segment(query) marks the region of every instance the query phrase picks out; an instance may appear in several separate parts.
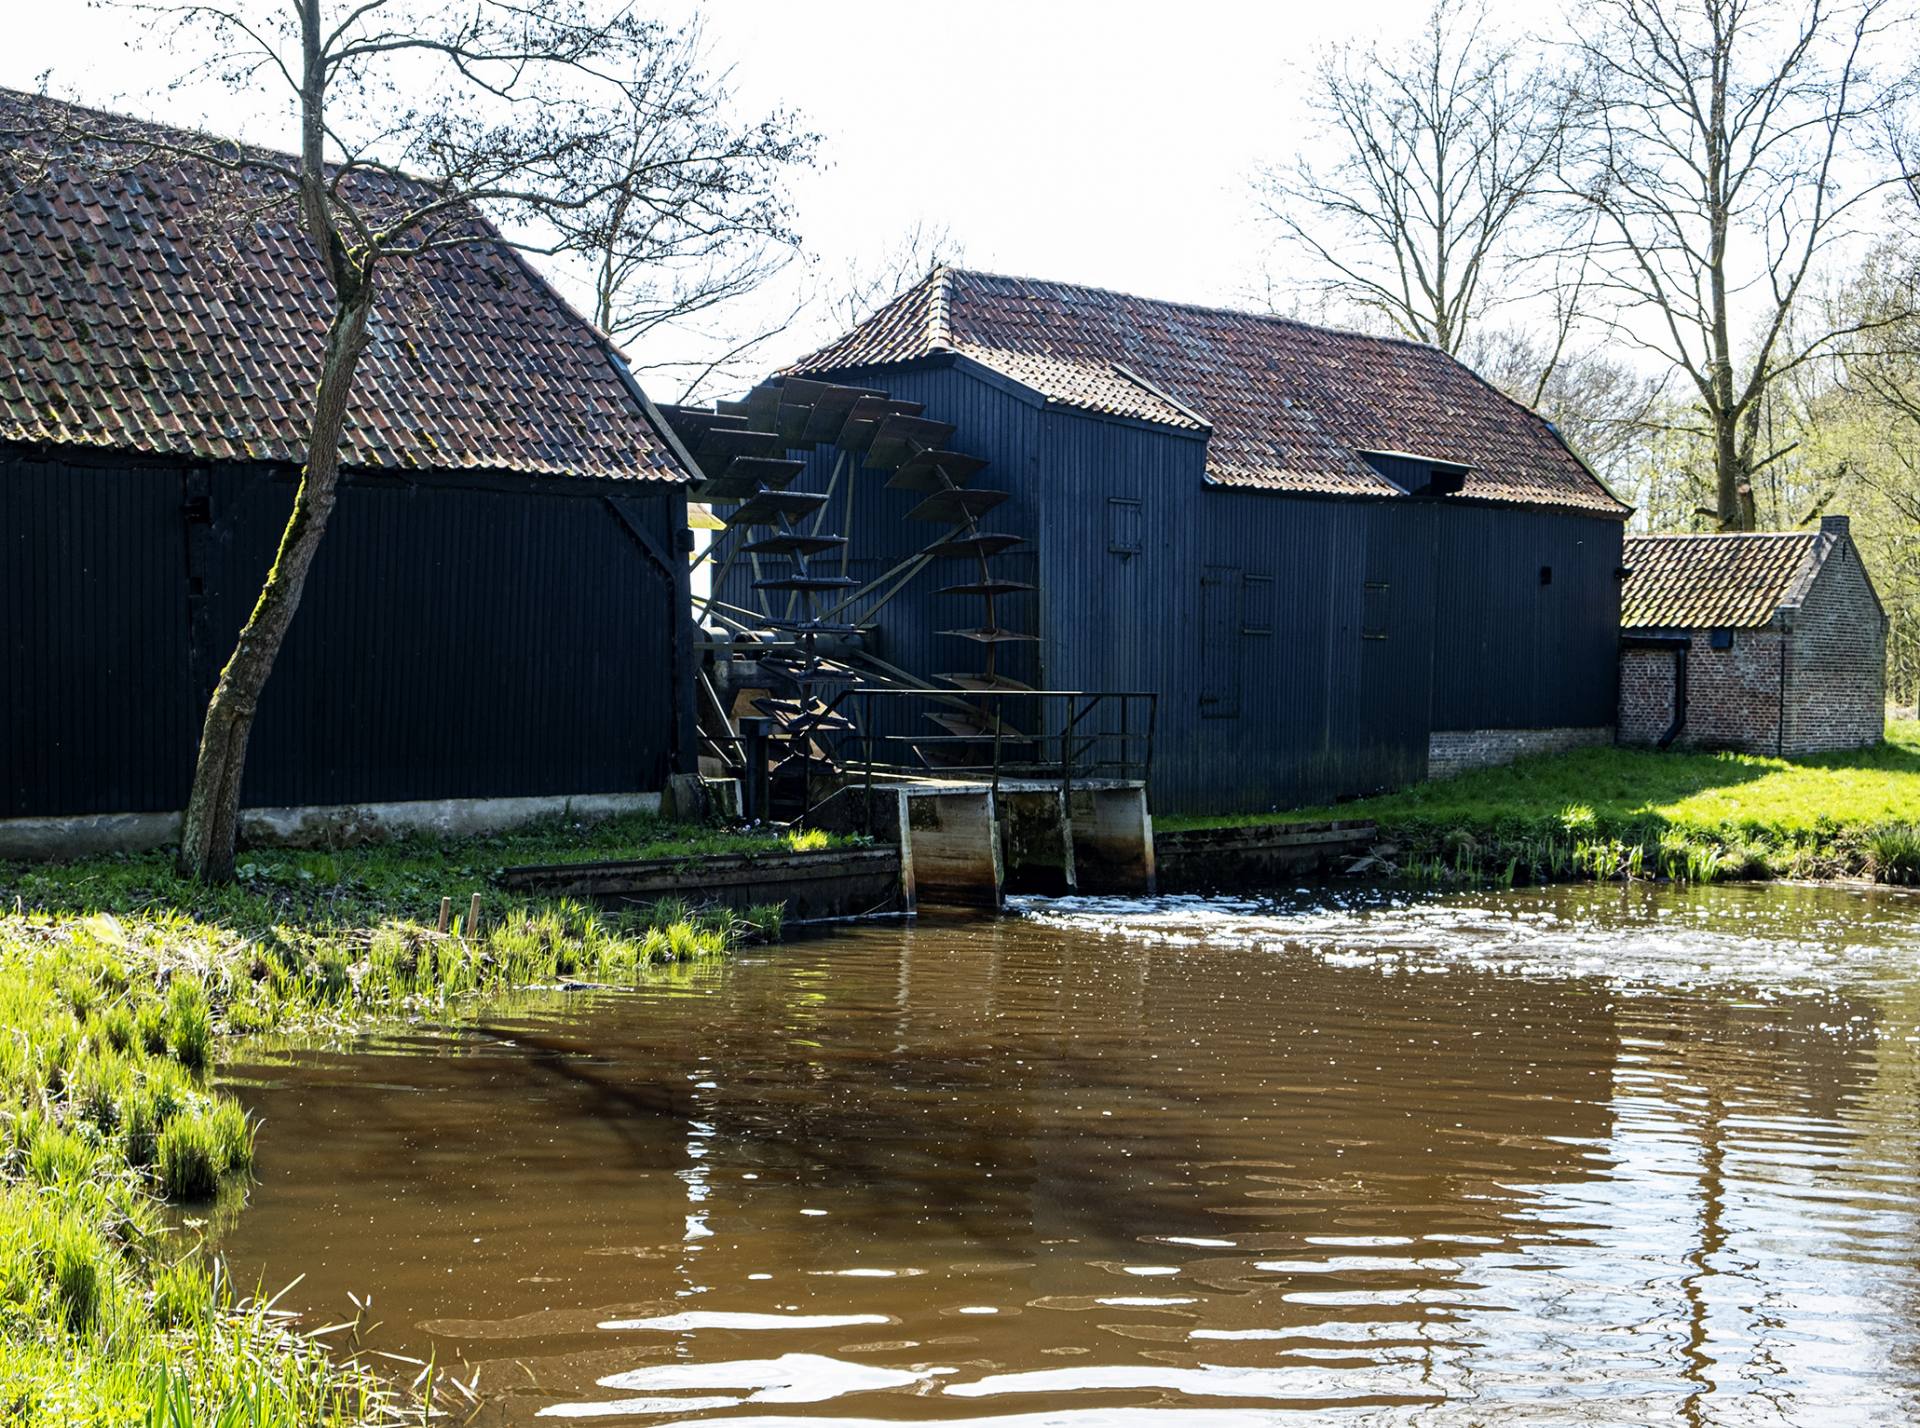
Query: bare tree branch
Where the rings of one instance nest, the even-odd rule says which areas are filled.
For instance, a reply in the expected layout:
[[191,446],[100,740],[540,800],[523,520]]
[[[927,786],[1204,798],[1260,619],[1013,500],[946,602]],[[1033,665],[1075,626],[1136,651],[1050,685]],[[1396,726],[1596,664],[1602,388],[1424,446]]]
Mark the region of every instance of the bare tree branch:
[[1438,0],[1413,43],[1392,51],[1349,42],[1322,56],[1311,77],[1312,100],[1323,136],[1338,156],[1323,166],[1303,157],[1264,172],[1256,185],[1259,205],[1292,247],[1305,253],[1320,271],[1306,282],[1380,317],[1403,335],[1458,353],[1481,314],[1513,294],[1512,276],[1528,259],[1518,242],[1554,163],[1565,117],[1564,88],[1525,66],[1514,43],[1495,33],[1481,0]]
[[[1915,80],[1912,51],[1895,38],[1911,20],[1902,0],[1863,0],[1837,7],[1820,0],[1594,0],[1571,44],[1581,72],[1577,116],[1559,168],[1565,196],[1596,223],[1594,296],[1614,308],[1614,324],[1684,373],[1712,442],[1715,506],[1724,529],[1752,529],[1757,521],[1754,475],[1767,463],[1758,444],[1768,397],[1789,374],[1832,353],[1857,327],[1795,323],[1803,293],[1831,255],[1859,239],[1885,195],[1905,178],[1877,136],[1911,102]],[[1892,59],[1890,72],[1869,62],[1880,53]]]

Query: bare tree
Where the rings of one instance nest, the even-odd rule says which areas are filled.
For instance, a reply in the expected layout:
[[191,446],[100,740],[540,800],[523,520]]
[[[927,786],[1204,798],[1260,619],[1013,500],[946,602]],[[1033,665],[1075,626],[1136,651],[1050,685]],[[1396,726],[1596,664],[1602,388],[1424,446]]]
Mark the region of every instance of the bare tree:
[[822,306],[836,334],[851,330],[937,268],[965,262],[964,248],[946,225],[917,221],[875,254],[849,261],[841,282],[826,294]]
[[1562,339],[1560,326],[1542,330],[1515,326],[1494,327],[1483,323],[1475,329],[1460,357],[1486,380],[1552,421],[1565,441],[1595,470],[1609,479],[1620,475],[1625,464],[1635,458],[1656,423],[1663,382],[1657,377],[1616,359],[1594,345],[1573,345]]
[[675,32],[661,32],[626,83],[626,110],[620,135],[622,180],[584,206],[558,215],[558,224],[592,266],[595,324],[622,342],[696,318],[760,288],[786,265],[799,247],[783,182],[789,168],[810,160],[819,138],[800,128],[794,116],[780,111],[745,124],[734,119],[726,75],[706,71],[702,30],[697,23]]
[[[770,227],[766,168],[804,156],[776,119],[742,145],[737,131],[712,117],[696,71],[679,73],[666,108],[652,80],[684,56],[676,36],[612,0],[466,0],[458,5],[422,0],[262,0],[258,3],[128,4],[173,29],[173,42],[202,58],[195,71],[239,90],[279,86],[299,114],[299,153],[280,156],[188,134],[163,139],[148,129],[66,135],[86,152],[136,163],[159,152],[223,180],[223,218],[231,228],[287,217],[299,224],[332,296],[331,313],[315,369],[305,461],[277,555],[207,707],[178,859],[183,874],[216,881],[231,876],[247,744],[260,696],[301,601],[304,585],[335,504],[342,433],[375,313],[421,259],[446,248],[503,241],[546,254],[577,250],[591,214],[653,212],[720,238],[730,220],[757,234]],[[623,250],[640,250],[629,221],[616,227]]]
[[1454,353],[1461,351],[1476,319],[1492,304],[1517,295],[1511,279],[1525,257],[1519,240],[1555,161],[1564,114],[1563,89],[1528,65],[1515,44],[1495,31],[1480,0],[1438,0],[1412,43],[1393,49],[1348,42],[1323,54],[1312,73],[1310,103],[1334,158],[1323,166],[1303,157],[1263,172],[1255,185],[1260,208],[1319,271],[1305,283],[1351,307],[1378,315],[1395,331]]
[[[1582,69],[1578,119],[1564,168],[1569,196],[1597,220],[1595,294],[1615,312],[1614,332],[1684,373],[1698,415],[1690,430],[1712,448],[1715,514],[1722,529],[1755,528],[1754,477],[1786,451],[1766,446],[1763,418],[1769,388],[1801,366],[1828,354],[1858,324],[1791,326],[1797,302],[1829,253],[1860,235],[1902,172],[1881,138],[1912,90],[1912,47],[1897,36],[1908,15],[1891,0],[1864,0],[1838,8],[1820,0],[1594,0],[1571,43]],[[1883,53],[1904,71],[1883,75],[1871,61]]]

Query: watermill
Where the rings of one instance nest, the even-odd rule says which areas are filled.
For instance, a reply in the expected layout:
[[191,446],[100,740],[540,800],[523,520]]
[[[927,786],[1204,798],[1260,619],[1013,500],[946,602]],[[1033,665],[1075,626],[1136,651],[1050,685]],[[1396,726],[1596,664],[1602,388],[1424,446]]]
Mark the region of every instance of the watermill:
[[[1152,699],[1145,696],[1059,693],[1038,687],[1032,563],[1021,535],[992,528],[1009,493],[992,486],[988,460],[969,452],[955,424],[927,416],[921,403],[873,389],[789,375],[763,381],[741,398],[663,412],[699,472],[690,499],[712,511],[712,537],[696,559],[695,614],[700,627],[699,724],[704,767],[741,780],[749,812],[801,821],[851,783],[989,784],[1005,807],[1020,788],[1070,789],[1119,774],[1142,783],[1151,753]],[[926,628],[930,611],[954,615]]]

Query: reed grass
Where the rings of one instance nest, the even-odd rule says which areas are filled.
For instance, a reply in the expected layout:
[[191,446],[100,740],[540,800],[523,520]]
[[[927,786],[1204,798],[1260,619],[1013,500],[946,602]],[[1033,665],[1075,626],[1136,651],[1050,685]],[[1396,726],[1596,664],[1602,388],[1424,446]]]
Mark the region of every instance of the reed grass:
[[[622,855],[785,847],[780,838],[628,820],[612,828],[566,828],[455,843],[410,842],[330,854],[252,853],[236,886],[211,890],[175,878],[164,855],[96,859],[62,865],[0,865],[0,941],[0,1423],[35,1428],[273,1428],[420,1421],[424,1389],[386,1383],[347,1345],[330,1354],[261,1297],[240,1292],[203,1250],[164,1227],[164,1201],[240,1201],[254,1156],[254,1126],[210,1078],[225,1040],[237,1034],[320,1026],[348,1028],[385,1018],[444,1013],[516,987],[633,981],[780,932],[778,911],[702,912],[676,902],[616,915],[570,900],[502,896],[487,880],[503,864]],[[453,936],[435,928],[442,896],[464,908],[473,890],[483,892],[482,925]]]

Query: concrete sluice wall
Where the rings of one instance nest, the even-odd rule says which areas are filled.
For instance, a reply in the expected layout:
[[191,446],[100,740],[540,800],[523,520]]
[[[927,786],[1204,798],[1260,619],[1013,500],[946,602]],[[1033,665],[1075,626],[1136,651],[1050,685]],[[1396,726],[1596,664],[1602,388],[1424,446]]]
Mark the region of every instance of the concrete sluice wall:
[[815,809],[811,821],[835,830],[868,832],[900,849],[903,887],[908,903],[998,909],[1007,892],[1150,894],[1157,890],[1152,829],[1144,787],[1130,784],[1065,787],[1051,783],[1003,781],[997,793],[989,785],[925,781],[847,785]]

